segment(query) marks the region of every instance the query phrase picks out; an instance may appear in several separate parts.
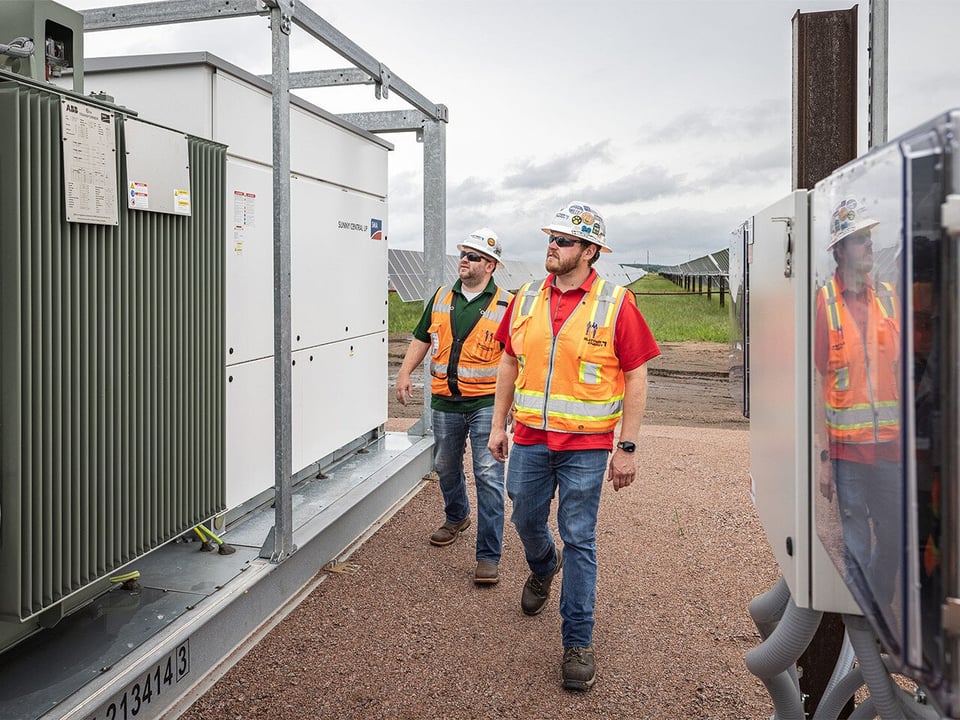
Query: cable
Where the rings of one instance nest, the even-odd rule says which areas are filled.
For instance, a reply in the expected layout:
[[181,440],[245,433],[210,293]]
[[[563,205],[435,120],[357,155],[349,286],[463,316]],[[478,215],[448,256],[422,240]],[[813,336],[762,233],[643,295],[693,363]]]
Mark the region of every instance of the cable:
[[113,576],[109,579],[111,583],[123,583],[128,581],[133,580],[139,579],[141,574],[138,570],[134,570],[126,573]]
[[0,43],[0,54],[3,54],[14,57],[25,58],[30,57],[34,51],[34,43],[32,39],[25,37],[17,37],[8,44]]
[[218,553],[221,555],[228,555],[236,552],[236,548],[226,543],[203,524],[201,523],[196,526],[193,529],[200,537],[206,547],[208,539],[214,541],[218,547]]

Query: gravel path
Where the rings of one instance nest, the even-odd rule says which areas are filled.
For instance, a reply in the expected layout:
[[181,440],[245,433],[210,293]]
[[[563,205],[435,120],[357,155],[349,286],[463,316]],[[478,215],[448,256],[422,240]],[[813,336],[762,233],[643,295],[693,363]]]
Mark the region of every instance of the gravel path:
[[440,490],[432,481],[350,557],[356,573],[327,572],[318,587],[182,717],[200,720],[215,718],[646,718],[766,718],[773,710],[762,684],[747,672],[742,657],[760,641],[746,609],[749,600],[771,587],[779,573],[749,498],[747,431],[740,429],[647,425],[639,445],[640,480],[618,494],[604,488],[598,527],[599,571],[595,637],[598,681],[589,693],[571,694],[559,688],[560,640],[557,588],[541,616],[526,618],[519,609],[520,591],[527,573],[516,531],[507,522],[500,584],[480,589],[472,584],[474,528],[451,547],[430,547],[427,537],[442,520]]

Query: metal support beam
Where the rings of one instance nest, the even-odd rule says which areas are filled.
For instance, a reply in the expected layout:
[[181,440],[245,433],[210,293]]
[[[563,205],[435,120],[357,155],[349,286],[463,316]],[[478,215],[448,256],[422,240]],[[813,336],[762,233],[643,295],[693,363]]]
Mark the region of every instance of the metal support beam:
[[793,19],[794,82],[793,121],[793,188],[812,189],[816,182],[827,176],[834,170],[857,156],[857,9],[855,5],[851,10],[807,13],[797,12]]
[[296,8],[293,20],[300,27],[312,36],[373,77],[380,79],[381,83],[386,79],[390,87],[398,96],[430,117],[440,120],[442,116],[437,106],[399,77],[391,75],[382,64],[305,5],[299,4]]
[[228,17],[242,17],[256,15],[265,15],[269,13],[260,0],[166,0],[141,4],[93,8],[82,11],[85,32],[207,20]]
[[[442,284],[445,259],[446,235],[446,124],[438,120],[425,123],[422,131],[423,141],[424,175],[423,202],[424,267],[425,271],[424,286],[426,295]],[[429,383],[425,381],[423,424],[428,427],[432,426],[432,416],[430,401]],[[425,297],[425,302],[429,302],[430,298]],[[429,379],[429,373],[424,376]]]
[[[235,17],[268,14],[265,4],[273,6],[277,0],[166,0],[149,3],[95,8],[83,11],[85,31],[94,31]],[[313,37],[349,61],[371,78],[377,86],[377,97],[388,97],[390,88],[401,98],[431,118],[446,122],[446,108],[433,103],[405,81],[392,73],[386,66],[360,47],[304,4],[290,4],[291,20]],[[310,87],[313,85],[298,85],[295,87]]]
[[[857,5],[849,10],[808,13],[797,12],[793,19],[794,40],[793,187],[809,189],[836,169],[857,156]],[[796,663],[802,671],[799,683],[800,691],[807,696],[805,707],[808,715],[814,716],[831,679],[830,674],[842,649],[845,628],[838,613],[824,613],[816,632]],[[840,716],[847,717],[853,708],[850,701]]]
[[292,477],[292,392],[291,311],[290,164],[289,59],[289,40],[294,0],[271,0],[272,64],[273,184],[274,346],[275,433],[275,521],[271,561],[278,564],[296,550],[293,544]]
[[[289,85],[290,89],[303,88],[315,88],[320,87],[374,84],[375,80],[367,73],[355,68],[336,69],[295,72],[289,74]],[[272,82],[272,77],[268,75],[260,77],[268,82]]]
[[868,61],[869,60],[868,142],[869,149],[887,142],[888,129],[888,0],[870,0]]
[[[377,133],[408,132],[412,131],[421,132],[425,125],[435,121],[421,112],[412,110],[382,111],[341,114],[337,116],[345,121],[369,131]],[[446,108],[442,105],[438,108],[443,108],[445,114]]]

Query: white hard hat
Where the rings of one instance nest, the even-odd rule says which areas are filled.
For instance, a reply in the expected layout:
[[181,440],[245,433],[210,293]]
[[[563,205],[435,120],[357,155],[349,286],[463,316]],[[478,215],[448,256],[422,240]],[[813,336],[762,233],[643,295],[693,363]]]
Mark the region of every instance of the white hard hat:
[[859,231],[872,228],[879,224],[879,221],[869,217],[865,214],[866,204],[862,199],[850,198],[845,198],[835,207],[831,219],[831,239],[826,250],[831,250],[843,239]]
[[612,252],[605,239],[605,222],[597,209],[581,201],[571,201],[559,209],[555,214],[550,224],[541,229],[548,234],[556,232],[563,233],[587,241],[596,245],[604,252]]
[[502,247],[497,234],[491,228],[483,227],[474,231],[461,243],[457,245],[458,250],[463,251],[474,250],[497,262],[500,267],[504,265],[501,259]]

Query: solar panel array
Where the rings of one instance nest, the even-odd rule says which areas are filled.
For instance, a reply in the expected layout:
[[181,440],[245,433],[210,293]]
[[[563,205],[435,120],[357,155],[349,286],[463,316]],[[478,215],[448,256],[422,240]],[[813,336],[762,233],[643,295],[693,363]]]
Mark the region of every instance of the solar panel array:
[[660,273],[664,275],[685,277],[692,276],[696,277],[709,276],[716,276],[727,277],[729,273],[729,249],[725,248],[715,252],[675,266],[661,269]]
[[[395,291],[404,302],[423,300],[425,295],[433,292],[435,288],[424,289],[423,251],[388,249],[388,257],[390,288]],[[542,280],[546,273],[542,262],[505,261],[505,265],[496,270],[494,278],[498,285],[512,291],[517,289],[526,282]],[[605,279],[616,284],[626,286],[642,277],[646,272],[639,268],[628,267],[602,260],[598,260],[595,266],[599,274]],[[445,255],[443,278],[445,284],[452,284],[458,277],[459,256]]]

